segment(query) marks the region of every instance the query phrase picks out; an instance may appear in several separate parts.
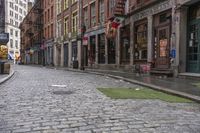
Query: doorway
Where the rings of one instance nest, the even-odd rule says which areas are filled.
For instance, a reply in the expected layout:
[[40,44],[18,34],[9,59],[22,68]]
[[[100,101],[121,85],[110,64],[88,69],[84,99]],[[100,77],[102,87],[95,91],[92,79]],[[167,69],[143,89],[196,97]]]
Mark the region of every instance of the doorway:
[[168,69],[170,66],[170,44],[169,46],[170,42],[170,30],[169,26],[164,26],[166,27],[161,27],[157,29],[157,39],[156,54],[156,63],[155,61],[156,68],[164,69]]
[[68,56],[69,58],[68,53],[68,44],[64,44],[64,66],[67,67],[68,67]]

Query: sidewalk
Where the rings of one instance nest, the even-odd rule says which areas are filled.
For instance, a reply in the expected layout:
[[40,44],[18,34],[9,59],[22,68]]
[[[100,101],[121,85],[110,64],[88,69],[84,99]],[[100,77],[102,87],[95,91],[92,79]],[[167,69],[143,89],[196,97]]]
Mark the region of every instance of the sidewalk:
[[138,75],[134,73],[130,73],[121,71],[103,70],[97,69],[85,69],[84,71],[82,70],[69,68],[57,67],[59,68],[45,66],[47,67],[45,68],[54,68],[60,70],[64,70],[78,72],[87,73],[105,76],[111,77],[116,79],[120,79],[131,83],[140,85],[146,87],[165,92],[171,94],[177,95],[183,97],[188,98],[197,102],[200,103],[200,87],[198,87],[195,85],[196,83],[200,84],[200,81],[198,80],[184,79],[177,78],[161,77],[146,75]]
[[200,102],[200,87],[198,87],[195,85],[196,83],[200,84],[200,81],[196,80],[184,79],[177,78],[161,77],[146,75],[138,75],[134,73],[131,73],[119,71],[104,70],[94,69],[87,69],[83,71],[79,70],[80,69],[62,68],[56,68],[58,69],[62,69],[72,71],[80,72],[84,72],[88,73],[101,75],[123,80],[146,87],[148,87],[157,90],[172,94],[191,99],[195,101]]
[[9,80],[15,73],[14,69],[13,71],[13,66],[11,66],[11,68],[9,69],[11,69],[9,74],[0,74],[0,85]]

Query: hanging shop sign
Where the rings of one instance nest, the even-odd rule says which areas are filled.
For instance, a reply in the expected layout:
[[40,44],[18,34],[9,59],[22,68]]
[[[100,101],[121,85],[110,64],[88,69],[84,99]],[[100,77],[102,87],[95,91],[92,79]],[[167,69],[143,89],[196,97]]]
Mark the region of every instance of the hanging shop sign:
[[6,45],[9,41],[9,33],[0,33],[0,41],[1,45]]
[[88,45],[88,37],[83,37],[83,45]]

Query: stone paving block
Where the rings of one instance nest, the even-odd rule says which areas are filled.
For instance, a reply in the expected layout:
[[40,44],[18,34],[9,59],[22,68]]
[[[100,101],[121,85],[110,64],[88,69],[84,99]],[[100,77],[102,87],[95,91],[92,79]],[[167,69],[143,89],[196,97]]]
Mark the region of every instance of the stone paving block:
[[[125,82],[116,82],[116,80],[111,78],[83,73],[80,74],[72,72],[33,67],[23,66],[17,67],[16,65],[17,75],[1,86],[0,93],[0,105],[7,105],[0,110],[0,133],[7,131],[13,132],[15,131],[31,133],[32,132],[40,133],[44,132],[67,133],[81,132],[104,133],[122,133],[153,132],[158,133],[166,131],[166,133],[180,133],[184,132],[197,133],[200,131],[200,104],[180,103],[169,103],[158,100],[137,100],[133,99],[123,100],[124,99],[114,100],[107,97],[96,89],[99,87],[137,87],[139,86]],[[57,90],[66,91],[73,91],[73,94],[67,95],[55,95],[53,92]],[[67,85],[63,88],[57,87],[52,87],[52,85]]]

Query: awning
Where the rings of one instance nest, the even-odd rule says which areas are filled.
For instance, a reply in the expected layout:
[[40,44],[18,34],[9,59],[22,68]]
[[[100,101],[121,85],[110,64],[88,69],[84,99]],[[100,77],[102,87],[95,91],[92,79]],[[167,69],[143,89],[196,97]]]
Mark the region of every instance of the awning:
[[8,57],[9,59],[14,60],[14,55],[12,53],[8,53],[9,56]]

